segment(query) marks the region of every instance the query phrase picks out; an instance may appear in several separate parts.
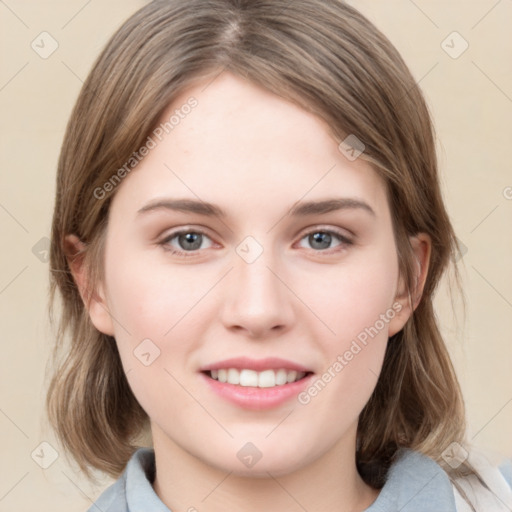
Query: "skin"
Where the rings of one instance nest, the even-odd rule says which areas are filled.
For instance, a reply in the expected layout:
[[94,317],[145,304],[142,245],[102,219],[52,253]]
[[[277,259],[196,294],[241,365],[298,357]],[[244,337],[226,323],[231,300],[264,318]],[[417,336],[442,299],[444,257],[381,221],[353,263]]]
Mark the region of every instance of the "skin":
[[[95,327],[115,338],[132,391],[151,419],[157,471],[154,489],[165,504],[175,512],[196,509],[206,512],[233,510],[340,511],[365,510],[379,494],[363,482],[355,467],[356,432],[358,417],[376,385],[389,336],[399,331],[408,319],[423,289],[431,246],[426,234],[410,239],[418,260],[418,286],[412,306],[399,276],[397,254],[384,181],[362,157],[351,162],[342,154],[324,122],[301,108],[225,71],[208,86],[198,84],[176,99],[161,119],[166,119],[192,95],[199,103],[143,160],[119,185],[110,209],[104,261],[106,277],[87,306]],[[281,357],[309,367],[319,378],[351,345],[354,338],[399,303],[401,309],[356,356],[306,405],[293,398],[279,407],[263,411],[245,410],[213,394],[199,374],[200,366],[231,357]],[[186,198],[214,203],[226,211],[226,218],[160,209],[138,213],[146,204],[166,198]],[[353,198],[368,204],[374,214],[363,208],[349,208],[301,218],[287,215],[296,202],[334,198]],[[181,228],[206,232],[202,245],[189,257],[170,253],[170,249],[186,251],[188,246],[171,234]],[[146,367],[133,354],[143,339],[149,339],[160,349],[160,356]],[[235,251],[248,235],[254,238],[264,252],[250,264]],[[245,466],[236,455],[247,442],[253,443],[263,456],[251,469]],[[352,243],[341,242],[334,234],[325,250],[306,235],[335,229]],[[81,291],[88,285],[84,269],[76,261],[72,269]],[[70,235],[69,244],[78,249],[80,242]]]

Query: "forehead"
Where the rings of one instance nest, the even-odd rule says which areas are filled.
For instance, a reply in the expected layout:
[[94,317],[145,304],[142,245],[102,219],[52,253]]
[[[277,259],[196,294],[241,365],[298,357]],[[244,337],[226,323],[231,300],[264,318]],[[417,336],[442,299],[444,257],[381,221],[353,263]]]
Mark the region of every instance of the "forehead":
[[[156,144],[123,182],[117,192],[114,203],[123,203],[123,198],[129,196],[132,209],[139,209],[149,200],[165,196],[197,199],[215,203],[221,202],[228,214],[237,215],[237,206],[256,213],[264,208],[290,206],[300,200],[337,195],[363,199],[374,204],[377,210],[385,198],[384,183],[370,165],[361,158],[351,161],[340,151],[328,125],[322,120],[298,106],[232,74],[224,72],[212,81],[198,84],[186,90],[172,102],[161,117],[157,134],[152,136]],[[184,107],[191,104],[192,97],[195,107]]]

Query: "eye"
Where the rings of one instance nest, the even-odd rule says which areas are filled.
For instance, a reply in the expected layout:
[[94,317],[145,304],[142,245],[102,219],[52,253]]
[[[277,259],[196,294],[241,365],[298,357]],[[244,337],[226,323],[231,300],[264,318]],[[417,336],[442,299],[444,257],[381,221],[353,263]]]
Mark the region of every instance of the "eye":
[[[159,244],[164,247],[164,249],[174,254],[182,256],[192,256],[201,249],[209,248],[212,246],[210,238],[203,231],[196,229],[185,229],[170,234],[163,239]],[[211,243],[205,247],[203,244],[208,239]]]
[[[200,250],[211,248],[213,244],[212,240],[206,233],[199,229],[189,229],[180,230],[169,234],[159,243],[164,249],[172,254],[186,257],[195,256]],[[331,229],[317,229],[308,233],[301,238],[300,242],[306,240],[316,252],[321,252],[338,247],[341,249],[354,243],[348,237],[341,233]],[[331,245],[336,241],[336,245]]]
[[[316,229],[315,231],[311,231],[301,238],[301,241],[306,240],[312,248],[317,250],[316,252],[322,251],[340,246],[344,247],[353,243],[348,237],[334,230],[330,230]],[[334,246],[330,245],[335,241],[339,242]]]

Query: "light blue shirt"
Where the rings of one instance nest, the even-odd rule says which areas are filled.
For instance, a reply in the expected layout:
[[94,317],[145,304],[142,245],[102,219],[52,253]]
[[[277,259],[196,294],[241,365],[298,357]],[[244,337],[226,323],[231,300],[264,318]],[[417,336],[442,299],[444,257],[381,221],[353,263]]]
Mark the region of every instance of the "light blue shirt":
[[[365,512],[456,512],[454,492],[449,477],[441,467],[431,459],[419,453],[403,448],[388,473],[386,482],[376,500]],[[155,464],[154,450],[142,447],[136,451],[130,459],[122,476],[113,484],[105,490],[88,512],[170,512],[154,491],[148,475],[154,474]],[[501,471],[510,486],[512,481],[512,464],[508,464]],[[487,510],[477,512],[492,512]]]

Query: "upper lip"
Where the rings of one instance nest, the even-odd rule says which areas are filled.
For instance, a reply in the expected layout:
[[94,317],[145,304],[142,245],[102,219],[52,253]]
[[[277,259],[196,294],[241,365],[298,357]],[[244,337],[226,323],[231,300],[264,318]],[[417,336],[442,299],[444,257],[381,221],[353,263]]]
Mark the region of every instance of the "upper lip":
[[246,369],[257,371],[286,369],[304,372],[311,372],[310,369],[300,364],[285,359],[277,358],[254,359],[246,357],[237,357],[216,362],[204,366],[200,368],[200,371],[209,371],[213,370],[234,368],[239,370]]

